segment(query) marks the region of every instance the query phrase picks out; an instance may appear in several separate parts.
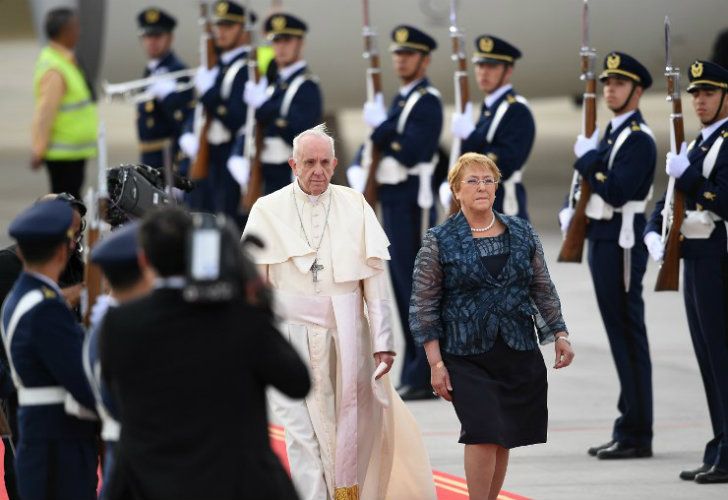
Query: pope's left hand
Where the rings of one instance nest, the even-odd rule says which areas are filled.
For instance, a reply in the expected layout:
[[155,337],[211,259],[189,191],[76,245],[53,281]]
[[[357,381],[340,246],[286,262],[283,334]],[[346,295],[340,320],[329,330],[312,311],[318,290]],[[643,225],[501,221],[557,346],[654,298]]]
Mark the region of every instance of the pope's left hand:
[[379,366],[382,362],[387,365],[387,369],[384,371],[376,378],[377,380],[390,371],[394,362],[395,357],[393,353],[389,352],[378,352],[374,354],[375,366]]
[[172,79],[161,79],[150,85],[148,89],[149,93],[153,95],[157,99],[161,101],[176,90],[176,80]]
[[684,141],[681,145],[680,151],[677,155],[669,151],[666,156],[666,173],[676,179],[681,177],[690,164],[687,155],[687,146]]

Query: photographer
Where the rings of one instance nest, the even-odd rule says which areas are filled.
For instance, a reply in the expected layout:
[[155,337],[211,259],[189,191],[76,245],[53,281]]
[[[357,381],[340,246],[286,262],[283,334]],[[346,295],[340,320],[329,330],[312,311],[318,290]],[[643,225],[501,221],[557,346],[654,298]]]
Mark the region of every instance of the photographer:
[[[177,207],[165,207],[147,214],[142,222],[139,235],[140,249],[139,263],[142,270],[152,269],[158,277],[152,293],[138,300],[109,310],[102,326],[100,345],[102,376],[117,403],[122,429],[114,469],[106,490],[108,499],[146,498],[183,500],[204,498],[227,499],[240,498],[253,486],[258,499],[296,499],[292,484],[271,449],[268,438],[265,387],[271,385],[293,398],[303,398],[311,386],[306,367],[292,348],[273,326],[272,318],[265,309],[250,305],[241,295],[225,301],[198,303],[186,301],[183,291],[186,285],[185,272],[190,255],[186,245],[192,229],[192,217]],[[225,252],[226,239],[221,239],[220,254]]]

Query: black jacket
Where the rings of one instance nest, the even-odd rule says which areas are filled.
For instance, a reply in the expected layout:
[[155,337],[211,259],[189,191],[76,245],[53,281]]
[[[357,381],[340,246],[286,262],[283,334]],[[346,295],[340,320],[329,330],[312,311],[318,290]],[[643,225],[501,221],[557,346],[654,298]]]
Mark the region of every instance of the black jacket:
[[265,499],[296,499],[291,482],[269,445],[265,387],[271,385],[292,398],[304,398],[310,387],[308,371],[301,359],[275,328],[269,315],[240,301],[225,304],[203,305],[185,303],[179,290],[157,289],[147,297],[109,310],[103,324],[100,339],[102,373],[118,405],[122,430],[108,491],[109,499]]

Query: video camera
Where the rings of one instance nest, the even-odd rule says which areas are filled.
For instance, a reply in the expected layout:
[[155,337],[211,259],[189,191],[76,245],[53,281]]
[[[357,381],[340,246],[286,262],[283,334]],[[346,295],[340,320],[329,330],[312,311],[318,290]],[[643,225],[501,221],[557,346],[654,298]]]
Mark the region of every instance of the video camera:
[[[142,217],[149,210],[157,206],[173,203],[172,197],[166,192],[163,172],[155,168],[142,164],[125,164],[107,170],[107,182],[109,197],[109,202],[106,217],[106,221],[114,227],[133,219]],[[186,192],[190,191],[195,187],[189,179],[174,174],[173,179],[173,186]]]

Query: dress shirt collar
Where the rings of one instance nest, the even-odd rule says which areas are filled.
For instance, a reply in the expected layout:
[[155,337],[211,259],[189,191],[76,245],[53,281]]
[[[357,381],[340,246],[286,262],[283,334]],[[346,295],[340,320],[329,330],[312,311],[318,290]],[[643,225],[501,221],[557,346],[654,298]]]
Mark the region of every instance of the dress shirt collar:
[[247,45],[243,45],[222,53],[220,56],[220,60],[223,65],[230,64],[236,57],[244,52],[249,52],[251,46]]
[[47,276],[33,271],[26,271],[29,275],[45,283],[46,284],[60,295],[62,293],[61,289],[57,283]]
[[703,128],[701,131],[702,138],[702,142],[704,142],[719,128],[728,121],[728,117],[727,117],[712,124],[708,126]]
[[636,109],[629,112],[621,114],[615,117],[610,120],[611,128],[611,132],[613,133],[627,121],[631,116],[635,114],[637,110]]
[[414,88],[421,83],[424,79],[425,78],[421,78],[414,81],[404,86],[400,87],[399,92],[402,97],[407,97]]
[[299,61],[278,70],[278,74],[281,81],[285,81],[289,79],[293,74],[297,72],[301,69],[306,67],[307,64],[305,60],[299,60]]
[[492,107],[502,96],[513,88],[512,84],[507,84],[500,87],[485,97],[484,102],[487,108]]

